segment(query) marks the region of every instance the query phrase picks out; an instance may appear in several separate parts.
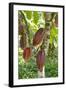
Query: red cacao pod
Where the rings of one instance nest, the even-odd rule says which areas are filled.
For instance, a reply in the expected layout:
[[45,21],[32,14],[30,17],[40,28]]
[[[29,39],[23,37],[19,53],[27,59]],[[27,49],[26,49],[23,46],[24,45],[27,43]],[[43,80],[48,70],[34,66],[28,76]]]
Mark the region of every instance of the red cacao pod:
[[23,50],[27,45],[27,37],[25,33],[23,33],[20,39],[20,46]]
[[42,42],[44,34],[44,29],[42,28],[40,28],[36,33],[33,39],[33,45],[36,46]]
[[37,65],[39,71],[42,72],[44,63],[45,63],[45,54],[44,50],[40,50],[37,55],[36,61]]
[[23,57],[26,63],[28,61],[31,56],[32,52],[32,49],[29,47],[28,47],[24,49],[23,53]]

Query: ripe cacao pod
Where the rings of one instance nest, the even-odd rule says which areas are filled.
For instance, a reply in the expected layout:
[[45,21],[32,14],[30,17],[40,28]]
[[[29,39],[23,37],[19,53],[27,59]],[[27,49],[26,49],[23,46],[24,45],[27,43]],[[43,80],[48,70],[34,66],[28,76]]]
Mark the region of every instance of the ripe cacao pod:
[[39,51],[37,55],[36,60],[37,66],[39,71],[42,72],[43,68],[43,66],[45,63],[45,53],[43,49]]
[[32,52],[32,49],[29,47],[28,47],[24,49],[23,53],[23,57],[26,63],[28,61],[31,56]]
[[23,50],[27,45],[27,37],[25,33],[23,33],[20,39],[20,46]]
[[42,42],[44,34],[44,29],[42,28],[40,28],[36,33],[33,39],[33,45],[36,46]]
[[18,30],[18,34],[21,35],[22,35],[23,32],[24,34],[24,25],[23,24],[19,24]]

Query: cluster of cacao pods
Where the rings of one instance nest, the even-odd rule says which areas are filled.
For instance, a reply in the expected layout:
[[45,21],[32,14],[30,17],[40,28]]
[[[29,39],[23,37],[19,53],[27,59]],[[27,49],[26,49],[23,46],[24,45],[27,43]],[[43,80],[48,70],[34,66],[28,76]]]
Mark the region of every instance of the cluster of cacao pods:
[[28,61],[31,56],[31,52],[32,52],[30,47],[27,47],[28,40],[26,32],[26,29],[24,23],[22,22],[23,20],[21,19],[23,19],[21,14],[19,12],[18,18],[19,22],[18,27],[18,33],[20,37],[19,42],[19,46],[23,51],[23,57],[26,63]]
[[[26,40],[26,35],[23,30],[24,30],[23,26],[21,24],[19,27],[19,34],[22,34],[20,41],[20,46],[23,50],[23,57],[26,63],[27,61],[28,63],[30,56],[31,58],[32,52],[32,50],[29,46],[28,48],[26,44],[27,40],[26,42],[27,38]],[[38,53],[36,58],[37,68],[40,70],[38,71],[42,71],[45,60],[45,54],[44,50],[41,49]],[[36,33],[33,38],[33,46],[37,46],[38,45],[43,41],[44,33],[44,29],[42,28],[40,28]]]
[[[45,60],[45,53],[43,49],[41,49],[38,53],[36,57],[36,61],[37,67],[40,72],[42,72]],[[45,32],[44,28],[40,28],[36,33],[33,39],[33,45],[35,46],[39,45],[40,47],[42,43],[44,38],[44,30]]]
[[[22,45],[26,43],[24,39],[26,39],[24,37],[26,36],[22,36],[20,41],[21,45],[21,48],[23,48],[23,57],[26,63],[27,61],[28,63],[30,56],[31,58],[32,52],[32,48],[28,47],[24,45]],[[45,62],[45,53],[43,49],[40,49],[40,50],[36,56],[36,62],[38,70],[41,71],[43,70],[43,66]],[[33,46],[37,46],[38,45],[43,41],[44,33],[44,29],[42,28],[40,28],[36,33],[33,38]],[[25,34],[24,33],[24,35],[25,35]],[[23,47],[24,46],[26,47]]]

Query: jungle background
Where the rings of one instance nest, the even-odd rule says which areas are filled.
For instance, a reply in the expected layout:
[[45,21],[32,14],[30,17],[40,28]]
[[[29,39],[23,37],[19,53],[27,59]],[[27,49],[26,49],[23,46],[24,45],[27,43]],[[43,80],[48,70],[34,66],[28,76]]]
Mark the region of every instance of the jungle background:
[[[45,52],[46,52],[45,69],[45,78],[50,77],[57,77],[58,75],[58,13],[56,12],[49,12],[33,11],[23,11],[19,10],[18,13],[18,38],[19,36],[18,43],[19,43],[18,50],[18,78],[21,79],[34,78],[38,78],[37,72],[38,70],[37,71],[36,59],[37,47],[33,47],[32,42],[33,44],[33,38],[38,29],[41,27],[48,29],[48,31],[46,30],[47,33],[51,33],[46,35],[48,36],[45,38],[45,42],[43,44],[44,49],[46,49]],[[24,47],[29,46],[33,48],[33,52],[31,58],[30,56],[30,60],[27,62],[29,63],[25,63],[23,56],[23,47],[26,46]],[[20,47],[20,42],[21,36],[23,36],[22,41],[23,43]],[[47,44],[48,43],[50,44]]]

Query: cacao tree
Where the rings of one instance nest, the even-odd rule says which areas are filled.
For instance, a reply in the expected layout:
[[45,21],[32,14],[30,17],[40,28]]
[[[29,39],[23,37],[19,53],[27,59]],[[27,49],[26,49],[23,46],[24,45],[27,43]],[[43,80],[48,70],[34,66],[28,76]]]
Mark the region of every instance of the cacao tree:
[[[19,44],[18,61],[19,59],[18,63],[19,67],[18,65],[19,73],[18,71],[19,78],[30,78],[43,77],[56,76],[58,75],[57,71],[58,71],[57,55],[58,50],[57,51],[58,44],[58,13],[53,12],[49,12],[33,11],[23,11],[19,10],[18,13],[18,30],[19,42],[20,46]],[[56,65],[53,63],[55,63],[54,59],[52,59],[52,57],[56,58]],[[51,71],[50,73],[49,70],[50,68],[50,71],[54,70],[54,75]],[[55,68],[53,69],[53,65],[55,65]],[[57,52],[55,53],[54,53],[56,50]],[[51,56],[50,54],[51,52]],[[49,68],[48,67],[49,64]],[[55,55],[56,54],[56,57]]]

